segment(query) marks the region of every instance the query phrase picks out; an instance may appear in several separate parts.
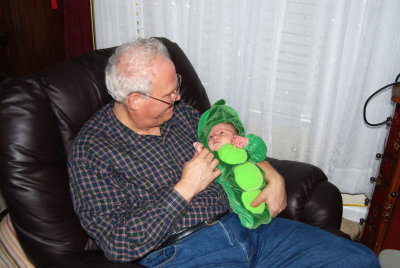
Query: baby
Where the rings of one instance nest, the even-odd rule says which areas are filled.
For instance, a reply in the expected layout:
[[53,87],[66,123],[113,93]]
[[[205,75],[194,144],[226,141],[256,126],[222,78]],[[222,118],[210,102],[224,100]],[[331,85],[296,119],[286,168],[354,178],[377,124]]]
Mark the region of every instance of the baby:
[[195,146],[197,151],[201,151],[204,146],[214,153],[220,163],[218,167],[223,173],[215,180],[222,185],[227,195],[232,210],[238,215],[243,226],[253,229],[258,227],[261,224],[269,223],[271,217],[265,202],[256,207],[252,207],[251,203],[258,195],[265,186],[264,171],[254,163],[265,160],[267,148],[263,140],[258,136],[251,134],[244,136],[244,127],[238,115],[235,110],[225,104],[225,100],[220,100],[202,115],[199,121],[198,132],[199,139],[202,144],[196,143]]

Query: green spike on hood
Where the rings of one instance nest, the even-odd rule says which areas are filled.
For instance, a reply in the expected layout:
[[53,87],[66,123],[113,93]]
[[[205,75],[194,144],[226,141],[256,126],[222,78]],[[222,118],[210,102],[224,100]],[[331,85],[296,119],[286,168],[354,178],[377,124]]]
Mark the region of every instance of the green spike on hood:
[[211,108],[204,112],[200,118],[198,126],[198,136],[200,141],[204,146],[208,148],[208,136],[213,126],[220,123],[229,123],[233,124],[236,129],[237,129],[240,136],[245,136],[245,131],[243,125],[236,111],[232,107],[225,105],[225,101],[226,100],[222,99],[213,104]]

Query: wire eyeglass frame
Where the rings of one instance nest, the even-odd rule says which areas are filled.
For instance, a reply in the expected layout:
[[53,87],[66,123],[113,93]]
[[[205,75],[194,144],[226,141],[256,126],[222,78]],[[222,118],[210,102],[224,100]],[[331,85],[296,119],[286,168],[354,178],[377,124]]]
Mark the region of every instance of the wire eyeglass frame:
[[[182,77],[180,74],[176,74],[177,81],[177,85],[174,91],[170,93],[172,98],[172,94],[173,95],[177,96],[180,95],[180,90],[182,81]],[[162,100],[158,98],[153,97],[146,93],[138,92],[133,92],[130,94],[137,93],[141,95],[146,96],[150,98],[158,101],[170,105],[168,106],[173,106],[175,102],[175,98],[172,102],[169,102]]]

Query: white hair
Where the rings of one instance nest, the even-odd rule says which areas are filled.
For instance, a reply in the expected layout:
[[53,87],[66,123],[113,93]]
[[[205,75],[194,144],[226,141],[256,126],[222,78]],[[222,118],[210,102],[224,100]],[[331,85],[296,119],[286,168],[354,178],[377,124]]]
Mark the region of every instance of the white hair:
[[133,42],[126,43],[116,48],[116,50],[109,60],[105,70],[105,78],[108,92],[116,102],[123,102],[131,93],[138,92],[149,94],[152,89],[152,85],[149,73],[153,59],[160,55],[170,59],[168,51],[164,44],[155,38],[144,39],[140,38]]

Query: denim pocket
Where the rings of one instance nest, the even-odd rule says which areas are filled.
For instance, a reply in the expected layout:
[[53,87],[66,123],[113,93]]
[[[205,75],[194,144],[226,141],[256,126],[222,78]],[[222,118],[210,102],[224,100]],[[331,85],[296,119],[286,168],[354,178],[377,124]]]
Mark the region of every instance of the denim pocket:
[[161,268],[170,263],[175,259],[176,251],[176,247],[175,245],[171,245],[153,252],[148,255],[140,261],[140,264],[145,266],[148,267],[154,267]]

